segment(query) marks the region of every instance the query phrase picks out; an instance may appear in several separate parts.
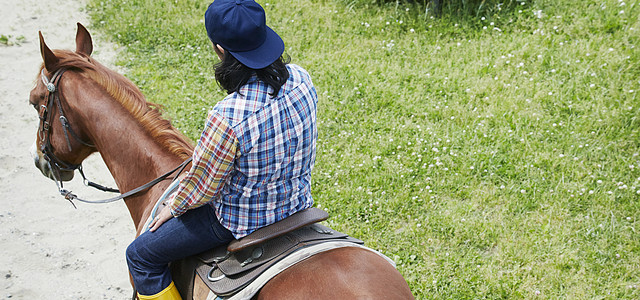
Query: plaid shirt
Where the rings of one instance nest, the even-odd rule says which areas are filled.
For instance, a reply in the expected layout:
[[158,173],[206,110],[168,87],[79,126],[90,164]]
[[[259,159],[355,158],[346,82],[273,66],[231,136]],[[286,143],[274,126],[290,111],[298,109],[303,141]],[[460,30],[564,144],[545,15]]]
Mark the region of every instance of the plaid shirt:
[[298,65],[288,64],[290,76],[275,98],[267,94],[273,90],[262,82],[252,79],[237,93],[232,93],[216,104],[209,114],[201,137],[194,151],[192,168],[181,182],[171,207],[172,214],[177,217],[188,210],[206,204],[212,205],[221,224],[232,232],[237,240],[260,228],[281,220],[298,211],[311,207],[313,203],[310,188],[311,172],[315,162],[317,134],[316,121],[317,95],[308,73]]

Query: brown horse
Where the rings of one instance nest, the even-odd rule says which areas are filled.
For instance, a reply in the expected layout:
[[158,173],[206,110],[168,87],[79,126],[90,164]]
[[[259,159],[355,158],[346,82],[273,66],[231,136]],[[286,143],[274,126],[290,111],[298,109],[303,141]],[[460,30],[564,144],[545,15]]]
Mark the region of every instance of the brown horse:
[[[123,76],[105,67],[90,57],[93,49],[91,37],[82,25],[78,24],[75,52],[62,50],[51,51],[40,34],[40,47],[44,63],[35,88],[31,91],[29,101],[40,115],[40,127],[37,134],[35,159],[36,165],[46,176],[58,181],[71,180],[74,170],[90,154],[97,151],[101,154],[120,191],[129,191],[148,182],[179,165],[193,153],[192,143],[169,123],[152,104],[148,103],[137,87]],[[287,269],[269,281],[253,299],[414,299],[407,284],[399,272],[383,258],[376,254],[360,248],[346,247],[317,254]],[[169,181],[163,181],[148,189],[124,199],[139,235],[157,199],[168,186]]]

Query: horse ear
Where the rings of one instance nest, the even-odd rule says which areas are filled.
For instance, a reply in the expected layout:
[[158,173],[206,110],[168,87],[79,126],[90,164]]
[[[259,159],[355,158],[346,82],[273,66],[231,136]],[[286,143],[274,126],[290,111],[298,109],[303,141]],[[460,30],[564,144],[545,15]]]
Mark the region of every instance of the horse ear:
[[41,53],[44,63],[45,68],[49,71],[50,71],[54,70],[57,66],[59,60],[45,43],[43,36],[41,32],[39,32],[40,47]]
[[83,54],[90,56],[93,50],[92,41],[91,37],[88,31],[81,23],[77,23],[76,47],[76,53]]

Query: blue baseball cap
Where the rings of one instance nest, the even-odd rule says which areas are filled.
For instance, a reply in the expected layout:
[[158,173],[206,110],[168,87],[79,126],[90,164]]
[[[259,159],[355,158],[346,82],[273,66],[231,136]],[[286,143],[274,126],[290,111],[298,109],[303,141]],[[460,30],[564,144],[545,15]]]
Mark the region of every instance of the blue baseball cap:
[[243,64],[252,69],[261,69],[267,67],[281,57],[284,51],[284,43],[280,36],[266,25],[265,11],[259,4],[252,0],[215,0],[208,8],[205,14],[205,25],[209,39],[215,44],[218,44]]

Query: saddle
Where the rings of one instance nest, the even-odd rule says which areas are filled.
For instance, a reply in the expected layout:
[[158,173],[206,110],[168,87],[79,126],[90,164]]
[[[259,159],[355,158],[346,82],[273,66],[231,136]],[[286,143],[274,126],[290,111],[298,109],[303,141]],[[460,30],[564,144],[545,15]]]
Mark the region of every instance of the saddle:
[[[248,286],[252,284],[252,294],[258,291],[269,279],[290,266],[316,253],[329,250],[338,246],[331,246],[332,242],[340,247],[352,245],[357,247],[365,243],[342,233],[338,232],[318,223],[328,218],[328,213],[318,208],[310,208],[294,214],[283,220],[257,230],[251,234],[241,239],[232,241],[227,246],[221,246],[192,257],[173,263],[171,268],[174,281],[183,299],[193,299],[194,282],[199,280],[203,283],[220,299],[232,297]],[[271,275],[264,276],[267,269]],[[254,282],[259,277],[259,283]]]

